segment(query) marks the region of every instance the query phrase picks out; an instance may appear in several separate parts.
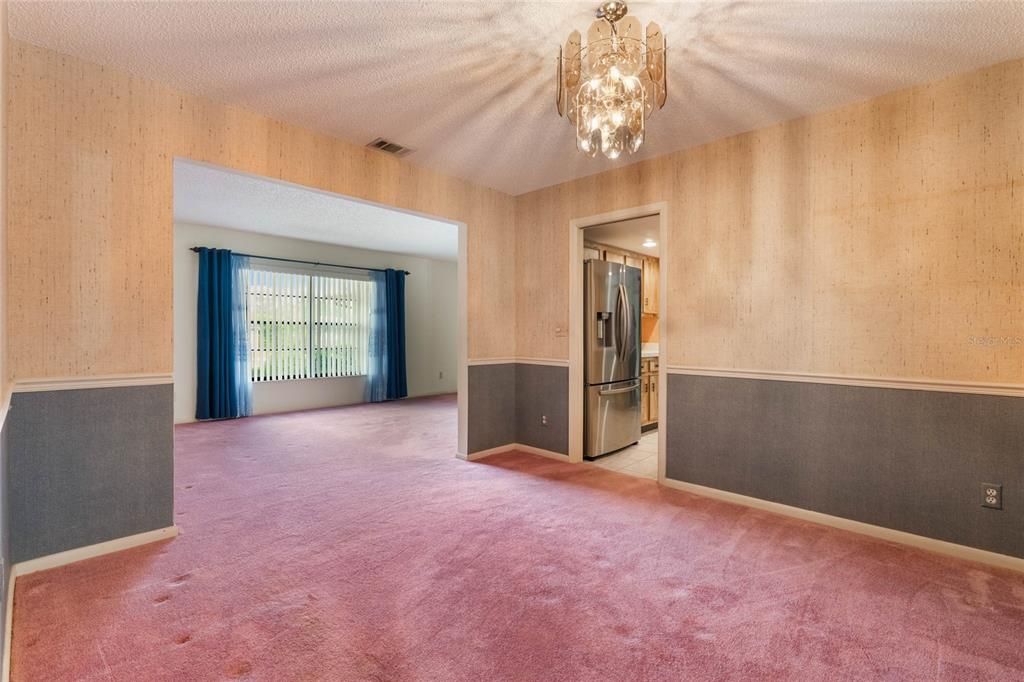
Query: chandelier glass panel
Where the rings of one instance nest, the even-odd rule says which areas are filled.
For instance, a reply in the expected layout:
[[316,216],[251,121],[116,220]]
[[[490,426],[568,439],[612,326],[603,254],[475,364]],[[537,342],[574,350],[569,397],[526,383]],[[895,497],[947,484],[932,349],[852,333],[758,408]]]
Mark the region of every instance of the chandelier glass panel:
[[587,33],[587,46],[582,46],[580,33],[574,30],[559,53],[556,97],[558,113],[565,116],[575,128],[578,149],[592,157],[602,154],[611,159],[636,152],[644,142],[646,120],[655,110],[663,107],[667,96],[665,39],[660,27],[652,21],[642,35],[640,23],[635,17],[627,15],[626,3],[613,1],[601,5]]

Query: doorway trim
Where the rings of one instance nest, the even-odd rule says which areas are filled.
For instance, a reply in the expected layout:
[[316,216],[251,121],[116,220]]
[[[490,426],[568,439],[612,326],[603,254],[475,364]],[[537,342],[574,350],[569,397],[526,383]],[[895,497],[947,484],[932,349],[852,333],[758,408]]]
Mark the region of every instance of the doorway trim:
[[669,216],[668,202],[662,201],[606,213],[570,219],[569,224],[569,320],[568,425],[569,461],[578,463],[583,461],[583,325],[583,255],[584,229],[598,225],[653,215],[659,215],[659,364],[657,385],[658,391],[658,482],[664,482],[665,475],[666,366],[664,351],[668,346],[670,326],[667,322],[667,304],[666,287],[669,264],[668,232]]

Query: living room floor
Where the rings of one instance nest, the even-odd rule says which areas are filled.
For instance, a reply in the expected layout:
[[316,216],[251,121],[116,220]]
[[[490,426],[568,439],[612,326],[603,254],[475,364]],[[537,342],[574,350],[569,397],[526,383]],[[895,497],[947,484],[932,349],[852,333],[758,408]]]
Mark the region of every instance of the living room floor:
[[655,482],[590,465],[573,465],[522,453],[504,453],[474,463],[454,459],[456,412],[454,398],[430,398],[181,426],[175,429],[177,538],[19,578],[15,595],[12,680],[374,679],[379,680],[1024,679],[1024,576],[967,563],[833,529],[660,487]]

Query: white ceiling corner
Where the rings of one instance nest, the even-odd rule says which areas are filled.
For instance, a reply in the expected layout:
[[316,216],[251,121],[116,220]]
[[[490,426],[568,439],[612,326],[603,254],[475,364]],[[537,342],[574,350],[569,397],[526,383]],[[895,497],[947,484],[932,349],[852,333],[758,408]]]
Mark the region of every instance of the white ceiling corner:
[[128,0],[119,2],[15,1],[8,3],[11,37],[149,78],[177,88],[361,144],[381,136],[417,150],[408,161],[516,194],[628,163],[991,64],[1024,56],[1024,2],[952,0],[941,2],[902,0],[630,2],[631,10],[642,22],[657,21],[663,26],[669,46],[669,101],[650,121],[646,143],[639,154],[614,162],[587,158],[575,151],[572,128],[554,110],[553,73],[558,47],[572,29],[586,30],[598,0],[505,2],[309,1],[192,2]]

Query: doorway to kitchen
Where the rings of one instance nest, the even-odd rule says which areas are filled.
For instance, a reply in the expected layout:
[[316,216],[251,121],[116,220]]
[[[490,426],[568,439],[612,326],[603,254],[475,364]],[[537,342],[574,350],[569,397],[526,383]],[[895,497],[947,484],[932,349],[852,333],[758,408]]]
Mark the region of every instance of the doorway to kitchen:
[[570,455],[570,459],[635,476],[659,480],[664,477],[664,441],[660,427],[664,419],[663,373],[659,355],[666,342],[664,282],[666,268],[667,206],[661,203],[574,220],[570,224]]

